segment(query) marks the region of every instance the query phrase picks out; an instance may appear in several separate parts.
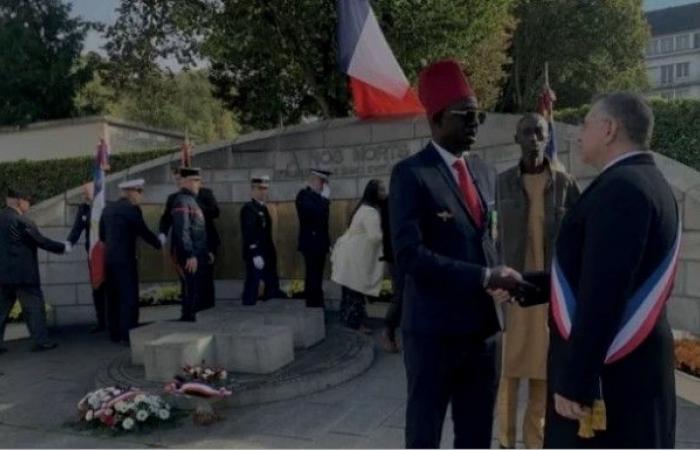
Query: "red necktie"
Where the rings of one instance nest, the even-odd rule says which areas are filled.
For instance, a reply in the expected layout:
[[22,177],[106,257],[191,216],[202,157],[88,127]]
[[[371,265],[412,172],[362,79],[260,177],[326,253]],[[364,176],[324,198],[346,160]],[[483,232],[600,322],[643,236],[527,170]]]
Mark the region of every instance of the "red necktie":
[[462,192],[466,204],[470,214],[474,220],[478,228],[483,227],[484,215],[478,191],[463,159],[459,158],[452,166],[457,170],[459,187]]

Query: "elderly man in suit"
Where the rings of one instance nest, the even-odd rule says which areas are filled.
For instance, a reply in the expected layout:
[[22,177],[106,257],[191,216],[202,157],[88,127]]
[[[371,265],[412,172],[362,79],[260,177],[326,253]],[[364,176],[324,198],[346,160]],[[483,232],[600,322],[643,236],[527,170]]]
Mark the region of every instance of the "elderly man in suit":
[[545,429],[544,447],[552,448],[673,448],[675,439],[675,401],[673,340],[664,305],[672,293],[681,235],[679,209],[672,190],[648,151],[653,129],[654,114],[641,96],[628,93],[611,93],[598,98],[586,116],[581,135],[582,160],[601,172],[564,217],[554,253],[548,370],[548,404]]
[[456,447],[489,447],[491,443],[493,415],[497,381],[496,341],[500,328],[498,310],[487,289],[500,301],[509,297],[504,292],[518,288],[521,278],[514,270],[499,265],[493,239],[496,171],[467,152],[475,142],[480,118],[476,97],[458,63],[451,59],[430,64],[420,75],[419,92],[431,128],[432,140],[422,151],[398,163],[391,174],[390,201],[392,239],[399,269],[405,276],[402,324],[405,363],[408,386],[406,421],[406,446],[410,448],[439,448],[446,408],[451,403]]
[[40,286],[40,278],[37,255],[38,248],[54,253],[61,254],[72,249],[70,242],[63,243],[50,240],[42,235],[33,221],[26,216],[30,206],[30,198],[28,194],[17,190],[10,190],[7,195],[6,206],[0,213],[0,354],[6,350],[1,346],[4,335],[5,323],[15,301],[19,300],[33,341],[35,351],[50,350],[58,345],[48,339],[44,299]]

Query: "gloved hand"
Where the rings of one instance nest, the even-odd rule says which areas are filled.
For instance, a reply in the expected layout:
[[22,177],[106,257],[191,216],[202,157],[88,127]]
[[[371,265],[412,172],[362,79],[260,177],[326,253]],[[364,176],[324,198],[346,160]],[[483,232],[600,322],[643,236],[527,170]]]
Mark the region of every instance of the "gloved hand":
[[255,256],[253,259],[253,263],[255,267],[257,270],[261,270],[264,268],[265,264],[264,260],[262,256]]
[[321,194],[324,198],[329,199],[330,197],[331,192],[330,187],[328,183],[325,183],[322,190]]
[[69,241],[65,241],[64,244],[64,253],[71,253],[73,249],[72,245]]
[[161,232],[158,236],[159,242],[160,240],[161,246],[163,246],[164,247],[166,243],[167,239],[166,235],[162,233]]

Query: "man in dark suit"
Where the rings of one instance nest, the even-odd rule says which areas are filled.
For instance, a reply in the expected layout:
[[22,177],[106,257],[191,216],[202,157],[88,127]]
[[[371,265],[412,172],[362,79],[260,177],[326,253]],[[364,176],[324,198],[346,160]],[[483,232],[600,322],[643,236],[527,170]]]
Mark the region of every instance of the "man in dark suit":
[[101,217],[99,235],[101,240],[105,245],[106,287],[108,302],[107,319],[111,341],[129,344],[129,330],[138,325],[139,309],[139,288],[138,265],[136,250],[136,240],[140,237],[156,249],[160,249],[164,243],[149,229],[144,220],[140,205],[143,189],[144,179],[128,180],[120,184],[121,198],[107,205]]
[[[78,207],[72,228],[66,240],[74,247],[80,238],[81,234],[85,233],[85,250],[89,256],[90,240],[91,206],[94,194],[94,184],[91,182],[83,185],[83,201]],[[106,300],[105,287],[104,283],[96,289],[92,288],[92,296],[96,314],[97,324],[89,331],[92,333],[98,333],[106,330]]]
[[298,193],[295,204],[299,221],[299,229],[298,250],[303,254],[305,263],[305,295],[307,307],[324,307],[324,295],[322,286],[326,257],[330,247],[329,225],[330,203],[330,189],[328,180],[331,173],[325,170],[313,169],[307,182],[307,186]]
[[6,321],[15,301],[19,300],[33,341],[35,351],[50,350],[58,345],[48,339],[44,299],[40,286],[40,279],[37,255],[37,248],[59,254],[72,250],[70,244],[57,242],[44,237],[32,220],[26,216],[30,206],[30,195],[18,190],[10,190],[7,195],[6,206],[0,213],[0,354],[6,351],[2,346]]
[[[221,244],[220,235],[214,221],[220,217],[220,209],[214,193],[211,189],[202,186],[199,190],[196,199],[204,215],[207,239],[208,257],[206,264],[199,268],[202,272],[203,288],[202,296],[198,306],[198,311],[215,307],[215,294],[214,271],[218,250]],[[173,219],[172,210],[176,197],[180,194],[181,185],[180,168],[173,170],[173,177],[178,190],[167,197],[165,208],[159,222],[159,238],[164,241],[172,226]],[[181,290],[184,292],[184,285]]]
[[265,176],[251,177],[251,200],[243,205],[240,215],[241,228],[243,241],[243,258],[246,265],[246,277],[242,299],[243,305],[255,305],[257,298],[260,281],[264,281],[264,289],[263,300],[274,298],[284,298],[288,296],[280,290],[277,269],[277,256],[272,234],[272,221],[266,203],[269,186],[269,177]]
[[664,306],[672,291],[680,239],[680,225],[678,207],[671,189],[648,150],[653,128],[653,113],[642,97],[627,93],[612,93],[599,98],[586,116],[581,135],[582,157],[584,162],[602,171],[564,218],[556,246],[552,282],[553,290],[550,321],[550,348],[548,360],[548,402],[544,444],[546,448],[673,448],[675,436],[675,402],[673,341]]
[[425,107],[433,139],[422,151],[398,163],[392,171],[390,193],[390,215],[393,245],[397,263],[404,277],[402,328],[408,391],[406,418],[406,446],[410,448],[439,448],[446,408],[451,402],[455,439],[454,444],[457,448],[490,446],[497,378],[496,339],[500,328],[498,311],[487,289],[501,300],[507,299],[503,291],[517,288],[519,275],[510,269],[497,266],[497,254],[493,240],[496,172],[475,156],[464,156],[475,142],[480,117],[476,98],[457,61],[445,60],[430,65],[420,74],[419,97]]

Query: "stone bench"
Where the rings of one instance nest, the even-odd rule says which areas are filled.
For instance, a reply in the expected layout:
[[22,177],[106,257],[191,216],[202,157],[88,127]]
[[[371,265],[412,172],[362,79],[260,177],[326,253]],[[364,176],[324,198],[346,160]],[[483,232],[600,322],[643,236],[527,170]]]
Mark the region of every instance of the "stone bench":
[[275,371],[294,361],[294,334],[290,326],[242,324],[230,330],[219,330],[214,332],[215,340],[215,359],[217,364],[231,371],[259,374],[267,374]]
[[214,337],[208,333],[185,331],[177,331],[146,343],[144,347],[144,363],[146,379],[153,381],[168,381],[182,371],[182,367],[186,365],[198,365],[204,361],[210,365],[214,359]]

